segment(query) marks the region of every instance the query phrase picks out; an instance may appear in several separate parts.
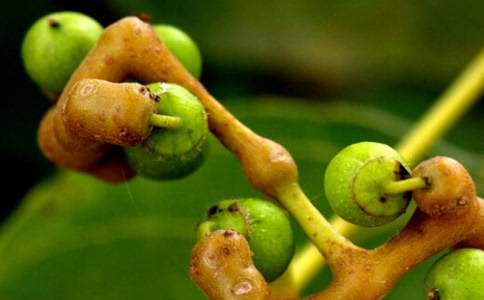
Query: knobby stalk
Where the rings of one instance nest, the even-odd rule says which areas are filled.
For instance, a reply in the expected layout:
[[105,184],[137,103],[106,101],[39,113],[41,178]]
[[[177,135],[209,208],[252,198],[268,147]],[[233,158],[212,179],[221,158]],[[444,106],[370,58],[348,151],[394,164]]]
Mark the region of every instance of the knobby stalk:
[[[476,57],[448,88],[434,105],[402,140],[395,148],[410,162],[417,162],[426,153],[445,132],[455,124],[478,99],[484,88],[484,47]],[[271,284],[275,295],[282,298],[298,295],[314,276],[324,267],[325,263],[314,245],[308,244],[295,258],[284,275],[277,281]],[[336,215],[330,223],[343,235],[350,237],[358,232],[358,227],[343,220]],[[300,262],[304,262],[302,268]]]
[[[123,161],[115,158],[105,142],[85,142],[74,139],[64,128],[60,111],[66,103],[70,91],[79,80],[87,78],[100,79],[113,82],[122,82],[131,77],[141,82],[169,82],[182,85],[199,99],[207,112],[210,130],[238,159],[249,182],[258,190],[287,209],[309,237],[317,251],[309,249],[301,252],[308,257],[297,257],[282,280],[292,291],[300,291],[307,281],[323,263],[323,259],[315,259],[316,253],[323,256],[333,271],[334,280],[323,292],[307,299],[350,299],[358,295],[360,299],[374,299],[386,294],[401,275],[439,250],[466,239],[472,240],[467,227],[474,225],[474,235],[483,231],[483,216],[482,201],[474,196],[471,202],[476,212],[459,221],[443,218],[430,218],[417,213],[407,227],[383,246],[371,251],[357,247],[347,238],[356,228],[336,218],[331,224],[321,215],[304,194],[299,185],[297,167],[289,152],[280,145],[255,133],[240,122],[215,99],[176,59],[168,50],[150,25],[135,17],[127,17],[106,28],[99,41],[73,75],[55,105],[43,120],[39,133],[42,149],[49,158],[61,166],[87,172],[110,181],[123,180],[115,175]],[[427,122],[439,124],[441,116],[448,121],[446,126],[457,119],[470,104],[469,98],[475,98],[478,90],[482,89],[484,64],[481,60],[476,72],[468,76],[481,78],[478,82],[456,85],[456,90],[467,89],[474,93],[453,92],[446,96],[443,106],[453,103],[446,111],[455,111],[438,117],[428,118]],[[241,275],[230,271],[226,276],[244,276],[243,281],[229,281],[237,285],[228,289],[217,282],[217,276],[205,277],[207,281],[204,290],[210,298],[219,299],[215,295],[229,296],[240,300],[252,291],[247,283],[259,276],[256,270]],[[405,156],[415,159],[424,151],[410,139],[402,147]],[[219,255],[227,255],[232,252],[231,243],[211,251]],[[302,260],[307,264],[303,277],[296,280],[289,275],[299,273]],[[419,243],[422,233],[430,237],[423,247]],[[442,234],[448,234],[443,227],[455,233],[447,241]],[[434,139],[442,134],[444,127],[431,135]],[[192,258],[193,267],[199,255],[205,255],[203,251]],[[224,260],[224,265],[230,266],[231,260]],[[214,272],[213,268],[206,268],[204,272]],[[426,127],[420,126],[417,132],[424,131]],[[267,294],[264,287],[264,296],[260,299],[266,299]],[[197,272],[201,272],[200,268],[192,268]],[[217,257],[208,255],[209,260]],[[273,291],[274,297],[278,297],[277,292]],[[222,238],[222,244],[229,240]],[[456,107],[462,108],[456,113]]]
[[[97,43],[71,78],[52,110],[59,110],[66,104],[69,92],[78,81],[87,78],[101,79],[114,82],[121,82],[129,78],[134,78],[142,82],[169,82],[178,84],[183,86],[198,98],[206,109],[210,129],[227,149],[233,152],[238,159],[249,182],[258,190],[283,205],[288,205],[296,213],[301,205],[310,210],[316,223],[301,214],[295,217],[321,251],[328,257],[333,249],[330,245],[335,243],[343,247],[352,247],[352,243],[336,232],[314,207],[299,188],[297,167],[289,152],[280,145],[255,133],[239,121],[214,98],[176,59],[165,46],[151,26],[135,17],[127,17],[107,27]],[[108,146],[101,142],[85,142],[73,139],[64,128],[61,115],[58,113],[53,116],[55,126],[41,126],[39,133],[39,141],[47,140],[57,132],[62,132],[68,142],[73,143],[75,147],[69,147],[70,152],[62,151],[63,141],[49,144],[47,156],[60,165],[69,168],[91,171],[91,164],[95,164],[97,169],[112,168],[104,163],[104,158],[109,155]],[[89,157],[95,155],[88,166],[82,166],[85,157]],[[329,241],[321,237],[322,233],[321,228],[325,228],[324,234],[328,235]],[[57,151],[63,155],[56,156],[57,147],[62,149]],[[103,148],[100,153],[96,148]]]

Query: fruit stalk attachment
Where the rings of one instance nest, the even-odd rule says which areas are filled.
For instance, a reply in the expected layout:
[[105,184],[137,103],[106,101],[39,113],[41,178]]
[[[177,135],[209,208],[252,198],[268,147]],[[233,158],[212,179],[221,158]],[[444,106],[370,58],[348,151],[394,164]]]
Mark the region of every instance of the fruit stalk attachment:
[[[472,61],[437,101],[435,105],[429,110],[417,124],[400,142],[396,148],[408,161],[414,163],[419,161],[422,157],[445,132],[463,116],[467,110],[471,108],[473,104],[479,100],[479,96],[484,89],[484,47]],[[294,275],[301,269],[298,264],[291,264],[286,276],[272,284],[282,290],[296,291],[295,295],[304,288],[319,270],[324,267],[325,261],[321,259],[317,250],[311,243],[295,257],[295,262],[301,261],[305,262],[303,270],[310,270],[301,274]],[[358,227],[350,223],[345,221],[339,217],[334,217],[331,223],[333,226],[337,227],[339,232],[348,237],[355,235],[358,231]],[[484,249],[484,237],[477,235],[469,241],[464,241],[459,243],[459,247],[475,247]]]
[[[77,82],[82,79],[95,78],[113,82],[124,82],[128,77],[143,82],[170,82],[184,87],[202,103],[208,116],[208,125],[212,133],[237,157],[248,180],[257,190],[287,207],[295,207],[300,203],[311,210],[314,220],[308,220],[305,215],[296,215],[296,220],[309,234],[310,238],[326,256],[331,256],[331,241],[335,240],[341,245],[352,245],[346,239],[338,234],[313,206],[299,187],[297,167],[290,153],[281,145],[258,135],[241,123],[214,98],[210,95],[200,82],[190,74],[162,42],[153,27],[135,17],[126,17],[106,28],[94,47],[71,77],[55,107],[63,107],[68,99],[69,93]],[[84,142],[71,136],[62,122],[57,122],[55,130],[75,142],[76,146],[67,150],[50,151],[55,155],[46,155],[60,166],[82,170],[90,170],[94,168],[100,171],[93,174],[105,176],[109,174],[119,182],[126,179],[124,174],[120,173],[115,164],[106,165],[105,161],[112,152],[108,152],[110,144],[102,142]],[[40,143],[51,138],[53,127],[47,127],[39,132]],[[93,145],[106,148],[101,154],[90,149]],[[122,159],[119,163],[132,168],[126,161]],[[80,159],[80,153],[91,160]],[[55,143],[51,148],[62,147]],[[323,238],[327,234],[328,238]]]
[[428,187],[428,184],[426,178],[422,177],[412,177],[414,178],[410,178],[402,180],[394,181],[390,182],[384,186],[383,192],[386,194],[391,195],[395,195],[400,194],[414,190],[418,189],[422,189]]
[[[362,249],[354,245],[334,228],[317,210],[303,193],[298,183],[298,174],[296,164],[287,150],[279,144],[256,134],[240,122],[208,93],[199,81],[191,75],[169,51],[151,26],[134,17],[127,17],[105,29],[98,42],[71,77],[55,105],[44,117],[39,132],[39,142],[46,156],[61,166],[88,172],[109,181],[124,181],[130,172],[120,171],[120,167],[133,171],[106,140],[106,136],[98,139],[98,135],[76,137],[75,125],[65,121],[70,93],[81,80],[95,79],[110,82],[124,82],[128,77],[144,82],[169,82],[182,86],[202,103],[208,115],[208,126],[218,139],[237,157],[248,180],[255,188],[285,208],[292,215],[325,258],[333,272],[334,280],[324,291],[306,299],[378,299],[386,295],[400,277],[421,262],[446,248],[462,243],[476,245],[483,242],[481,237],[484,233],[484,201],[476,197],[471,177],[458,175],[463,180],[451,179],[456,197],[437,198],[448,177],[449,169],[452,177],[462,173],[461,168],[445,159],[431,161],[420,175],[418,166],[410,176],[425,178],[430,187],[413,191],[413,195],[419,207],[405,228],[383,245],[373,250]],[[205,238],[195,247],[192,261],[191,276],[212,299],[228,299],[229,295],[251,299],[269,299],[267,285],[261,274],[254,268],[245,239],[240,235],[216,231]],[[391,170],[399,180],[407,176],[404,172],[394,172],[403,165],[399,158],[391,157],[379,160],[364,160],[356,169],[362,166],[383,166],[383,170]],[[378,185],[372,183],[368,185],[367,176],[355,176],[356,189],[365,193],[365,187]],[[386,217],[395,218],[407,204],[408,199],[404,196]],[[376,210],[371,206],[363,208],[371,214]],[[372,226],[379,220],[364,221]],[[151,125],[149,121],[154,112],[148,113],[147,124]],[[377,192],[380,202],[387,203]],[[222,274],[222,283],[216,274]],[[368,194],[375,195],[374,189]]]
[[333,158],[326,169],[324,182],[326,197],[334,211],[345,220],[356,225],[370,227],[383,225],[394,220],[406,211],[411,197],[411,190],[405,190],[400,193],[389,193],[388,189],[409,179],[410,175],[404,159],[397,151],[386,145],[372,142],[360,142],[346,147]]
[[199,240],[214,231],[222,229],[232,229],[243,235],[247,240],[253,255],[254,264],[268,282],[274,281],[284,272],[293,256],[295,248],[294,234],[288,217],[283,210],[273,203],[266,200],[254,198],[237,199],[223,200],[218,202],[209,208],[198,227],[197,231]]
[[[412,191],[418,203],[430,203],[437,204],[441,202],[435,189],[455,195],[452,199],[466,199],[466,203],[458,210],[449,210],[432,216],[418,209],[404,228],[398,233],[381,246],[373,250],[368,250],[355,247],[350,249],[346,248],[344,255],[330,255],[328,262],[333,272],[334,278],[330,285],[320,293],[300,299],[380,299],[389,293],[398,279],[419,264],[438,253],[463,241],[471,242],[474,237],[484,235],[484,200],[477,197],[473,188],[473,183],[464,168],[453,160],[445,157],[437,157],[421,163],[411,175],[420,176],[423,170],[430,183],[430,187]],[[449,187],[445,187],[451,180],[454,184]],[[339,252],[337,245],[333,250]],[[429,204],[430,208],[436,206]]]
[[170,116],[158,114],[153,114],[150,116],[149,123],[152,125],[157,127],[164,128],[171,130],[177,130],[182,126],[183,122],[182,118],[181,118],[177,116]]

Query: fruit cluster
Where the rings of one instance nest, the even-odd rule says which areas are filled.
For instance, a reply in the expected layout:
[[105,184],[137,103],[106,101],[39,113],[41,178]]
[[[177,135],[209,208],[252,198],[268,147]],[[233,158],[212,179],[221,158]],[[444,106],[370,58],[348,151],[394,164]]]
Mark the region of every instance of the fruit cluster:
[[422,162],[412,170],[401,154],[389,146],[373,142],[363,142],[350,145],[336,155],[326,169],[324,184],[326,197],[334,211],[343,219],[358,226],[380,226],[394,220],[405,212],[413,197],[418,208],[405,228],[380,247],[371,251],[358,247],[337,231],[314,207],[300,189],[296,165],[289,153],[281,145],[257,135],[238,121],[206,91],[198,80],[201,73],[201,60],[198,48],[188,36],[177,28],[166,25],[150,25],[134,17],[128,17],[105,29],[90,17],[74,12],[59,12],[40,18],[28,31],[22,47],[22,57],[28,74],[53,101],[53,105],[42,120],[39,131],[39,145],[45,156],[60,166],[89,173],[109,182],[124,181],[137,174],[157,180],[177,179],[187,176],[200,167],[206,155],[209,130],[238,158],[249,182],[272,201],[250,198],[223,200],[210,207],[197,227],[199,241],[193,250],[190,275],[211,299],[269,299],[270,293],[267,282],[277,281],[289,267],[295,251],[295,242],[289,212],[331,266],[335,279],[316,299],[378,299],[386,295],[401,276],[426,259],[449,247],[453,253],[438,261],[429,273],[425,285],[425,296],[429,299],[466,299],[484,297],[478,290],[480,283],[460,274],[477,274],[471,278],[479,279],[483,269],[484,203],[477,197],[473,180],[461,164],[447,157],[438,157]]
[[293,256],[295,248],[294,238],[290,222],[285,213],[277,206],[269,201],[251,198],[245,199],[222,200],[209,208],[206,215],[203,220],[199,225],[197,231],[199,240],[213,232],[219,230],[234,230],[246,238],[253,253],[253,260],[255,266],[268,282],[274,281],[284,272]]
[[[197,170],[204,160],[207,149],[208,126],[205,110],[197,98],[180,85],[162,82],[143,85],[133,81],[117,83],[92,77],[83,78],[69,84],[69,80],[98,41],[104,29],[97,21],[88,16],[75,12],[58,12],[41,17],[27,32],[22,47],[22,56],[26,71],[37,85],[55,102],[42,121],[39,132],[39,145],[44,154],[61,166],[91,173],[107,181],[123,181],[138,173],[149,178],[164,180],[181,178]],[[201,74],[201,57],[198,47],[188,35],[176,27],[164,24],[157,24],[152,27],[165,45],[193,76],[198,78]],[[110,64],[112,58],[107,57],[104,63]],[[64,91],[66,85],[70,90]]]
[[[181,85],[167,81],[144,84],[139,83],[131,74],[119,82],[102,79],[98,71],[86,67],[85,57],[103,42],[98,43],[104,28],[89,16],[74,12],[57,12],[40,18],[27,32],[22,48],[22,56],[26,71],[43,92],[49,96],[54,104],[42,120],[39,132],[39,145],[45,156],[60,166],[89,173],[109,182],[125,181],[136,174],[156,180],[178,179],[189,175],[200,167],[208,151],[208,129],[207,114],[204,107],[197,97]],[[238,229],[249,240],[257,267],[268,281],[274,280],[284,272],[294,253],[294,239],[290,222],[285,212],[273,203],[258,199],[223,200],[210,209],[198,232],[200,239],[214,231],[224,229]],[[174,26],[159,24],[150,26],[167,49],[193,78],[199,79],[201,73],[201,56],[197,46],[187,34]],[[109,56],[101,61],[108,66],[114,65],[114,58]]]
[[[483,222],[484,202],[475,195],[475,187],[471,177],[461,164],[449,157],[436,157],[421,163],[411,171],[402,156],[394,149],[386,145],[373,142],[361,142],[347,146],[333,158],[326,169],[325,178],[326,197],[337,214],[347,221],[359,226],[382,226],[406,212],[411,198],[415,199],[418,208],[405,228],[381,247],[371,251],[357,247],[347,240],[341,241],[340,237],[333,237],[327,231],[325,240],[331,240],[328,247],[322,246],[320,250],[332,266],[335,280],[317,299],[374,299],[389,292],[396,280],[425,259],[449,247],[455,250],[437,261],[425,278],[424,295],[425,299],[477,299],[483,296],[478,286],[482,280],[480,274],[484,268],[482,234],[484,230]],[[215,259],[220,259],[213,250],[206,249],[209,239],[212,248],[223,247],[233,238],[225,237],[219,230],[235,230],[246,238],[253,254],[252,262],[268,283],[278,278],[288,263],[287,256],[290,252],[287,246],[289,227],[280,223],[285,221],[285,217],[276,217],[278,213],[266,213],[274,216],[260,221],[260,215],[267,210],[255,206],[258,200],[244,199],[240,200],[225,200],[212,206],[197,230],[203,242],[192,251],[191,277],[213,299],[226,299],[234,290],[224,290],[224,285],[217,286],[218,277],[200,261],[200,256],[213,254]],[[231,276],[242,282],[258,281],[256,277],[238,273]],[[257,283],[259,299],[266,299],[267,287]],[[264,249],[278,248],[278,256],[271,252],[268,257],[264,257]],[[254,289],[247,290],[247,299],[253,299]],[[263,235],[258,232],[262,227],[266,228]],[[384,276],[375,282],[374,276]],[[313,219],[306,214],[305,220]],[[299,220],[301,227],[306,225]]]

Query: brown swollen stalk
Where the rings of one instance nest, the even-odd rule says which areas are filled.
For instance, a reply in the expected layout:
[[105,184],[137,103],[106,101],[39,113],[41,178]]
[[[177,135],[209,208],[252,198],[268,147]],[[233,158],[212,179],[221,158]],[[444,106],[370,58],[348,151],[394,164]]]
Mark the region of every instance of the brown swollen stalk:
[[[183,86],[199,99],[207,112],[210,130],[237,157],[248,180],[255,188],[287,209],[323,255],[333,272],[334,280],[323,292],[304,299],[379,299],[385,296],[401,276],[426,259],[446,248],[462,245],[482,246],[484,233],[484,201],[476,196],[473,182],[461,165],[450,159],[439,157],[421,164],[411,176],[425,178],[430,187],[414,194],[419,207],[405,228],[379,248],[368,250],[356,246],[336,231],[307,199],[299,187],[297,167],[291,155],[280,145],[256,134],[240,122],[207,92],[201,83],[193,77],[189,73],[168,50],[150,25],[135,17],[127,17],[107,27],[97,43],[73,75],[53,108],[45,116],[39,129],[39,144],[45,155],[60,166],[87,172],[107,181],[123,181],[134,174],[112,144],[112,135],[103,135],[98,122],[92,126],[96,134],[76,127],[76,122],[72,122],[72,116],[78,116],[78,112],[72,113],[69,101],[71,93],[76,90],[76,85],[85,84],[77,90],[82,94],[88,80],[96,79],[116,83],[132,78],[142,82],[170,82]],[[246,241],[240,235],[228,231],[211,234],[200,242],[192,252],[191,275],[194,280],[210,299],[269,299],[267,285],[253,266]],[[128,115],[110,112],[110,116],[124,116],[118,122],[129,124]],[[121,86],[113,85],[114,94],[122,90]],[[138,140],[142,140],[146,133],[139,133]],[[99,107],[94,105],[94,112],[99,114]],[[117,127],[111,123],[111,128],[114,133]],[[110,104],[109,92],[105,101]],[[78,102],[74,108],[83,107]]]
[[[466,170],[452,159],[444,157],[437,157],[421,163],[411,175],[420,176],[424,172],[430,183],[430,188],[414,191],[414,197],[418,204],[433,207],[432,203],[437,203],[439,214],[431,215],[424,213],[419,207],[405,227],[398,233],[381,246],[373,250],[366,250],[352,251],[341,257],[339,262],[332,266],[334,280],[323,292],[303,299],[380,299],[390,292],[393,286],[400,277],[422,262],[443,250],[464,241],[473,240],[474,237],[484,235],[484,200],[479,198],[475,194],[474,184]],[[440,199],[432,197],[441,189],[446,192],[450,192],[453,200],[442,207]],[[442,185],[448,180],[452,180],[452,185]],[[462,199],[466,199],[459,204],[459,209],[453,209]]]
[[[141,82],[168,82],[182,85],[198,98],[204,106],[209,117],[209,125],[212,132],[219,138],[222,143],[238,157],[249,181],[259,190],[270,196],[275,196],[281,187],[297,181],[297,169],[291,155],[281,146],[254,133],[242,124],[211,96],[199,81],[193,77],[189,73],[168,50],[151,26],[135,17],[127,17],[106,28],[98,42],[72,76],[53,109],[56,113],[49,117],[54,119],[54,125],[42,123],[39,133],[39,143],[46,156],[60,166],[81,170],[90,170],[94,166],[101,169],[105,167],[101,159],[110,147],[101,141],[82,142],[70,135],[59,111],[66,105],[71,90],[81,79],[101,79],[113,82],[122,82],[129,78],[134,78]],[[48,147],[43,145],[53,136],[57,137],[58,143],[50,143]]]
[[[428,188],[414,191],[414,196],[418,204],[427,207],[435,207],[439,213],[424,213],[419,206],[408,223],[399,233],[392,237],[383,245],[373,250],[369,250],[353,246],[340,251],[333,251],[328,261],[332,271],[334,279],[330,285],[320,293],[300,299],[313,300],[346,299],[380,299],[389,293],[396,282],[406,273],[422,262],[443,250],[464,243],[468,246],[478,246],[482,249],[482,237],[484,233],[484,199],[477,198],[473,181],[465,169],[454,160],[446,157],[437,157],[421,163],[415,170],[411,176],[425,176],[430,184]],[[205,280],[204,285],[198,284],[211,299],[220,299],[212,296],[221,288],[216,282],[221,279],[214,275],[221,271],[215,268],[205,270],[208,274],[203,275]],[[450,194],[449,201],[445,205],[437,195],[441,192]],[[205,252],[194,251],[192,255],[192,261],[200,260],[202,255],[208,255]],[[227,288],[226,299],[245,299],[234,297]],[[227,263],[222,269],[234,267]],[[454,182],[448,186],[448,181]]]
[[156,105],[160,97],[151,93],[148,88],[138,83],[114,83],[97,79],[84,79],[78,81],[71,90],[68,98],[61,110],[63,121],[69,135],[83,142],[102,142],[120,146],[133,146],[148,138],[153,128],[150,122],[151,117],[157,112]]
[[263,277],[255,267],[251,257],[251,251],[248,243],[244,236],[232,230],[218,230],[205,237],[196,245],[192,251],[192,260],[190,266],[190,276],[199,287],[204,291],[209,290],[211,299],[216,300],[270,300],[270,295],[269,288]]

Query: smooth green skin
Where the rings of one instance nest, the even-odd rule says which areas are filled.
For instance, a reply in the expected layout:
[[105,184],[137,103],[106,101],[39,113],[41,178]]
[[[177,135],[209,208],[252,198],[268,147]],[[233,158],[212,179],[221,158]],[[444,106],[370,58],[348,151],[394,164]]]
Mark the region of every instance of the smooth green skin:
[[170,51],[183,65],[190,73],[194,78],[200,79],[202,68],[202,61],[201,54],[197,45],[189,35],[180,29],[174,26],[163,24],[155,24],[153,27],[159,36]]
[[352,196],[356,204],[368,215],[380,217],[388,217],[392,219],[403,213],[407,207],[411,198],[410,193],[394,195],[386,195],[383,190],[386,185],[394,181],[402,180],[399,172],[394,171],[401,169],[401,163],[397,160],[393,158],[383,157],[379,157],[368,160],[359,168],[354,176],[352,186]]
[[203,220],[199,225],[197,230],[198,240],[211,232],[222,229],[233,229],[245,236],[253,253],[253,261],[255,266],[268,282],[274,281],[286,270],[294,254],[295,248],[294,234],[289,220],[286,214],[276,205],[268,201],[254,198],[225,200],[219,202],[210,208]]
[[484,251],[480,249],[463,248],[449,253],[440,258],[434,264],[429,270],[424,281],[424,295],[423,299],[429,299],[429,292],[433,290],[437,290],[439,300],[467,300],[484,299]]
[[205,236],[216,230],[228,229],[232,229],[245,236],[247,236],[250,222],[247,216],[247,212],[240,203],[240,201],[234,200],[222,200],[215,204],[207,210],[206,216],[203,222],[198,225],[197,232],[197,236],[198,240],[202,239]]
[[182,178],[192,173],[200,167],[205,159],[208,149],[207,137],[208,133],[208,126],[206,114],[202,105],[195,96],[179,85],[163,83],[156,83],[147,85],[152,92],[160,97],[157,107],[157,113],[165,115],[182,117],[183,125],[178,130],[172,130],[161,128],[154,128],[150,136],[142,143],[136,146],[123,148],[128,162],[137,173],[145,177],[158,180],[165,180]]
[[348,146],[337,154],[330,162],[326,170],[324,182],[326,197],[332,208],[340,217],[351,223],[361,226],[370,227],[384,225],[403,214],[408,206],[411,195],[408,193],[390,196],[384,194],[383,189],[388,182],[400,179],[401,167],[405,168],[404,173],[407,173],[404,158],[394,149],[384,144],[371,142],[362,142]]
[[[80,13],[68,11],[63,11],[49,14],[39,19],[30,27],[25,36],[22,45],[21,54],[24,66],[28,75],[44,92],[55,94],[60,94],[68,81],[71,75],[77,68],[82,61],[98,40],[104,29],[102,25],[90,17]],[[51,26],[49,20],[56,20],[59,26]]]

